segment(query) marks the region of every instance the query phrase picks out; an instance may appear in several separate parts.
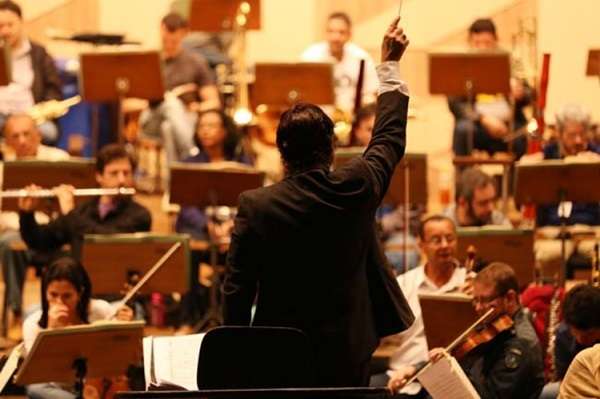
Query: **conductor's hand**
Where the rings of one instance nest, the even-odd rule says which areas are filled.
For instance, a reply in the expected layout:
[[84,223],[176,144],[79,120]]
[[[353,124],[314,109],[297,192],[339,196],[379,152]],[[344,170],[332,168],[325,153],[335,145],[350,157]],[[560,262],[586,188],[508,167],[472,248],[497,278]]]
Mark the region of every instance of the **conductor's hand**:
[[132,321],[134,316],[134,312],[133,311],[129,306],[126,305],[121,307],[117,310],[116,316],[115,314],[115,319],[119,321]]
[[[21,211],[28,212],[32,212],[38,207],[39,199],[35,197],[31,196],[23,197],[18,199],[18,206]],[[25,187],[25,190],[29,193],[27,194],[32,194],[41,189],[41,187],[32,184]]]
[[61,303],[55,303],[49,305],[48,314],[48,328],[58,328],[65,327],[68,325],[70,317],[69,310],[67,306]]
[[409,43],[409,41],[402,28],[397,25],[400,20],[400,17],[396,17],[387,30],[383,39],[381,51],[381,62],[392,61],[399,61],[404,53]]
[[60,211],[61,209],[61,214],[65,215],[69,213],[74,207],[74,192],[75,188],[71,185],[63,185],[65,184],[53,188],[53,191],[57,198],[59,203]]
[[393,371],[393,374],[389,380],[387,388],[393,393],[397,393],[405,386],[408,381],[416,372],[416,368],[411,365],[402,365],[401,367]]

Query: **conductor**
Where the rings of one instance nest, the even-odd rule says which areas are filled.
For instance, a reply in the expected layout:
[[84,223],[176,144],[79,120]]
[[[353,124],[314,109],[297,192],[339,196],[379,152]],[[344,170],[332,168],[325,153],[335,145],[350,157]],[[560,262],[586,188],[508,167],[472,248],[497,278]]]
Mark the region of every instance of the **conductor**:
[[[277,143],[286,171],[286,178],[275,185],[245,192],[241,195],[228,258],[228,267],[224,285],[225,305],[225,325],[281,326],[298,328],[306,333],[314,350],[318,386],[368,386],[368,363],[380,337],[404,330],[413,322],[413,316],[397,284],[390,277],[375,234],[374,219],[375,212],[386,192],[393,173],[405,150],[408,97],[407,85],[399,78],[398,63],[409,42],[396,18],[387,30],[382,42],[381,63],[377,68],[379,83],[376,121],[372,138],[364,154],[336,171],[330,171],[333,155],[333,123],[318,106],[304,103],[297,104],[282,114],[277,131]],[[251,321],[251,309],[256,297],[256,313]]]

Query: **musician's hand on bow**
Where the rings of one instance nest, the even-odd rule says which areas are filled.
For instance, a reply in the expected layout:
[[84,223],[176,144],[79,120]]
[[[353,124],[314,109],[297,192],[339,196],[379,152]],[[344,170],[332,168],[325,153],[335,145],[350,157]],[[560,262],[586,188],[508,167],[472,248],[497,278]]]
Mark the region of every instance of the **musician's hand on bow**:
[[49,304],[48,315],[48,328],[58,328],[65,327],[69,325],[70,315],[69,308],[65,305],[61,303],[55,303],[53,304]]
[[74,197],[74,192],[75,188],[71,185],[67,185],[63,184],[56,187],[52,190],[56,196],[58,200],[60,209],[62,215],[66,215],[72,210],[73,210],[75,206]]
[[393,370],[393,374],[390,379],[388,383],[387,387],[393,394],[397,393],[405,386],[408,381],[416,372],[416,368],[411,365],[402,365],[397,369]]
[[443,357],[448,355],[445,348],[434,348],[429,351],[429,357],[432,362],[436,362],[443,358]]
[[121,321],[132,321],[134,317],[134,314],[133,309],[126,305],[124,305],[118,309],[114,317],[116,320]]
[[[35,197],[31,196],[23,197],[18,199],[18,206],[21,211],[28,212],[33,212],[37,208],[39,203],[39,199]],[[28,186],[24,189],[30,194],[34,194],[42,188],[38,186],[33,184]]]
[[400,20],[400,17],[396,17],[388,28],[383,39],[381,50],[381,62],[392,61],[399,61],[404,53],[409,43],[409,41],[402,28],[397,25]]

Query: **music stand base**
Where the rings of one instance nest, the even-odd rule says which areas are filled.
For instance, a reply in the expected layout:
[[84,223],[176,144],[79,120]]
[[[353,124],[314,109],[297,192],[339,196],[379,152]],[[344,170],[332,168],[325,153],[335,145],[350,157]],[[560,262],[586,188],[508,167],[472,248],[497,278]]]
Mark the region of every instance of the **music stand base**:
[[83,399],[84,383],[85,378],[87,373],[87,359],[83,358],[77,358],[73,363],[73,368],[75,371],[75,375],[76,379],[75,384],[75,394],[77,399]]

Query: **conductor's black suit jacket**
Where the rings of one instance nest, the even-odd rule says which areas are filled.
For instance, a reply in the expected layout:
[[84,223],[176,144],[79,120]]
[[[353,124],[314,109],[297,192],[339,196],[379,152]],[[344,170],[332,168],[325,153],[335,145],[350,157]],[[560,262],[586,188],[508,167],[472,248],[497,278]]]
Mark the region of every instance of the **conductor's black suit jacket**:
[[228,257],[228,270],[224,285],[225,325],[249,325],[251,321],[251,308],[256,296],[257,306],[252,325],[293,327],[303,330],[308,336],[315,351],[319,385],[352,385],[352,368],[367,362],[378,343],[379,337],[404,330],[413,322],[413,316],[395,280],[385,268],[385,259],[375,236],[374,215],[388,187],[393,172],[405,150],[408,97],[398,91],[391,91],[379,95],[373,137],[362,157],[358,157],[336,171],[317,169],[289,176],[275,185],[245,192],[240,196],[239,207]]

